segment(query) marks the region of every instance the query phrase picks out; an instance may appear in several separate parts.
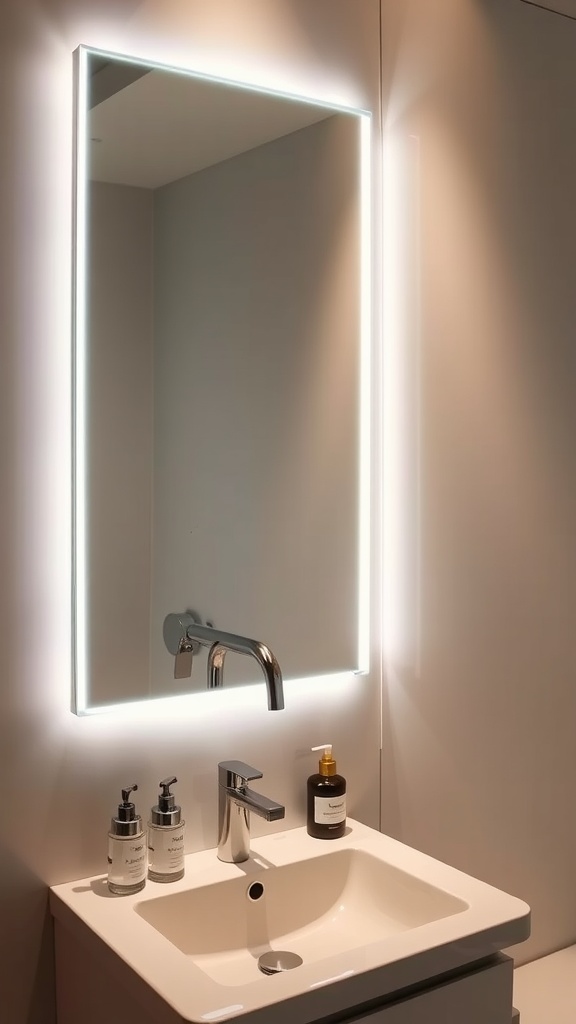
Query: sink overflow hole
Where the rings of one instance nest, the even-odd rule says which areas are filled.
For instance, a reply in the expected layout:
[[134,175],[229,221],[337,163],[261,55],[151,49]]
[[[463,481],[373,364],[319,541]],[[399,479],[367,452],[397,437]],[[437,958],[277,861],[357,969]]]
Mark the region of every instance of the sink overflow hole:
[[298,954],[288,951],[280,951],[272,950],[263,954],[259,957],[258,964],[259,969],[265,974],[270,975],[290,970],[299,966],[303,963],[303,959]]
[[264,893],[264,885],[260,882],[253,882],[248,888],[247,893],[249,900],[256,901],[260,899]]

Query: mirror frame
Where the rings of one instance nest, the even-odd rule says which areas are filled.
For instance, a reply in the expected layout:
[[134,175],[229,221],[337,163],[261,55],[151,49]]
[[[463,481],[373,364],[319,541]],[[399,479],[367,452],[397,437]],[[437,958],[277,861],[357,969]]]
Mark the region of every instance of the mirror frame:
[[79,716],[107,713],[123,707],[172,702],[200,695],[199,691],[167,696],[160,695],[124,700],[105,706],[90,706],[89,696],[87,654],[89,625],[86,587],[88,534],[87,481],[87,429],[86,398],[88,389],[87,370],[87,280],[88,60],[92,56],[174,73],[194,79],[266,94],[286,100],[323,106],[329,111],[358,115],[360,127],[360,301],[359,334],[360,354],[358,526],[357,666],[338,677],[367,674],[369,670],[370,587],[371,380],[372,329],[372,154],[371,149],[372,115],[369,111],[339,103],[201,72],[185,67],[118,53],[82,44],[74,52],[74,92],[72,250],[72,346],[71,359],[72,381],[72,679],[71,710]]

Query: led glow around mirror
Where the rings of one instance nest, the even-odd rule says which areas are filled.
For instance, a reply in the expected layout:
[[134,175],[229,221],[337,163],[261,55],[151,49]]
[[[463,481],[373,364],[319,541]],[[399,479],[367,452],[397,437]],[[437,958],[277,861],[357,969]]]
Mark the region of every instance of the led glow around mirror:
[[[222,629],[265,641],[279,658],[285,680],[366,671],[368,659],[370,300],[370,115],[81,47],[76,55],[76,111],[74,427],[74,708],[80,715],[128,702],[163,699],[205,690],[205,654],[195,657],[192,679],[174,680],[172,659],[161,639],[165,615],[193,609]],[[232,655],[226,665],[225,686],[261,682],[258,666]]]

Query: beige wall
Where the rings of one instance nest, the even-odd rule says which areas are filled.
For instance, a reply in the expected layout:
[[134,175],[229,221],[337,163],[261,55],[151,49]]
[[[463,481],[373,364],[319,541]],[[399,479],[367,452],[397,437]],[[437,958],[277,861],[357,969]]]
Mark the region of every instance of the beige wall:
[[567,17],[576,19],[576,0],[524,0],[522,1]]
[[396,318],[407,364],[420,368],[419,384],[404,390],[420,438],[402,450],[405,506],[409,514],[402,541],[410,594],[401,593],[401,609],[409,622],[393,621],[383,762],[383,830],[527,900],[533,908],[533,937],[517,954],[530,959],[576,940],[576,815],[574,810],[576,694],[576,474],[574,454],[576,431],[576,299],[574,252],[576,233],[576,23],[522,3],[493,0],[383,2],[383,54],[391,187],[402,208],[390,222],[404,243],[398,274],[408,278]]
[[[379,99],[378,0],[325,0],[271,3],[267,0],[129,0],[31,3],[6,0],[0,42],[0,106],[3,176],[0,192],[1,330],[3,353],[0,402],[3,510],[0,537],[0,622],[0,763],[5,809],[0,818],[0,1014],[3,1024],[53,1024],[54,1012],[49,931],[45,926],[47,884],[104,870],[107,831],[120,785],[138,780],[143,814],[155,797],[157,780],[174,770],[187,822],[187,848],[191,850],[216,844],[216,762],[231,756],[252,762],[264,772],[262,791],[286,803],[288,827],[305,822],[305,780],[315,765],[308,747],[332,739],[350,789],[350,813],[373,825],[378,823],[379,704],[377,679],[352,679],[337,686],[286,686],[286,711],[268,713],[263,687],[255,687],[243,698],[229,693],[203,695],[165,716],[110,715],[78,719],[70,713],[69,495],[72,52],[80,42],[184,65],[377,111]],[[257,818],[255,833],[268,827]]]

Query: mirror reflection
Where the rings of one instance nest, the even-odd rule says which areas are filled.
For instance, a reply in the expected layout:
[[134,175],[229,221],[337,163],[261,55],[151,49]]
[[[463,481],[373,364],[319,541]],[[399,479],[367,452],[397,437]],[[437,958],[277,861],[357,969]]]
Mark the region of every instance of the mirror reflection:
[[[174,659],[163,639],[166,615],[190,613],[201,622],[266,643],[279,659],[284,679],[358,670],[360,638],[361,417],[368,399],[363,375],[361,254],[366,241],[361,198],[362,156],[366,162],[367,116],[81,48],[78,54],[75,487],[76,711],[81,712],[127,701],[206,689],[206,651],[195,654],[190,677],[175,678]],[[257,664],[232,653],[226,661],[226,686],[263,682]]]

